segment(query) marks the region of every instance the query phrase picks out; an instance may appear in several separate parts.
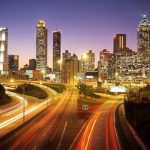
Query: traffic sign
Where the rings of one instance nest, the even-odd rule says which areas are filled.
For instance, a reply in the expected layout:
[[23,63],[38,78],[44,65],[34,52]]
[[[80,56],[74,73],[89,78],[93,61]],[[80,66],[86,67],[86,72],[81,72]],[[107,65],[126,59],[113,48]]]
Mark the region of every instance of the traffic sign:
[[89,108],[89,106],[87,105],[82,105],[82,110],[88,110]]

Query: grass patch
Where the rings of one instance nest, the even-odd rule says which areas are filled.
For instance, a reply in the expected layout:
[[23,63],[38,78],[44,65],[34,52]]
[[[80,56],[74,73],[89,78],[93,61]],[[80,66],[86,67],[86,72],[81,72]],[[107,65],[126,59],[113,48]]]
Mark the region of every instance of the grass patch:
[[65,89],[66,91],[66,86],[63,84],[52,84],[44,83],[43,85],[53,89],[54,90],[59,93],[62,93]]
[[10,97],[6,94],[0,98],[0,105],[4,105],[10,103],[12,101],[11,97]]
[[105,100],[103,99],[92,99],[88,97],[79,97],[77,101],[79,102],[77,103],[82,105],[83,104],[96,105],[102,104]]
[[15,90],[11,90],[11,91],[21,94],[23,94],[23,88],[25,88],[25,95],[27,95],[35,97],[41,99],[45,99],[48,95],[44,90],[39,87],[36,86],[31,84],[22,84],[18,86]]

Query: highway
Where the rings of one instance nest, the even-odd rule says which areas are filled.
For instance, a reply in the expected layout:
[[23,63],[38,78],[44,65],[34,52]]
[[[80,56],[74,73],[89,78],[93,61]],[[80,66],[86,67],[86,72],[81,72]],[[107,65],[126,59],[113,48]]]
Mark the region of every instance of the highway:
[[6,91],[6,95],[7,94],[12,97],[13,100],[16,99],[20,102],[16,102],[16,104],[12,103],[14,104],[9,105],[9,107],[4,106],[6,105],[0,107],[0,115],[4,116],[8,116],[12,114],[21,109],[22,109],[22,106],[24,102],[26,107],[27,103],[28,104],[26,99],[20,96],[18,96],[20,95],[9,91]]
[[116,108],[122,101],[121,99],[116,97],[116,99],[111,99],[111,95],[108,99],[107,97],[105,102],[97,107],[93,110],[82,111],[78,106],[77,102],[78,94],[78,90],[74,88],[69,88],[65,92],[61,94],[50,104],[48,108],[43,111],[38,115],[29,121],[24,125],[15,130],[15,131],[0,139],[0,150],[44,150],[104,150],[117,150],[121,149],[117,134],[116,132],[114,112],[115,112]]
[[28,120],[46,108],[48,104],[50,104],[52,101],[52,99],[57,93],[53,90],[41,85],[37,85],[44,89],[48,94],[48,98],[44,99],[46,100],[38,101],[40,100],[34,97],[28,96],[26,94],[25,98],[24,95],[18,94],[11,92],[7,91],[7,93],[13,97],[13,100],[16,99],[19,101],[15,103],[13,102],[7,105],[7,109],[5,105],[0,107],[0,138],[16,128],[21,125],[26,121]]
[[98,108],[93,116],[92,116],[80,138],[74,147],[77,150],[116,150],[120,149],[120,147],[116,131],[115,126],[115,122],[114,113],[117,106],[120,102],[121,101],[115,100],[109,100],[106,102]]
[[58,99],[51,104],[48,109],[47,109],[40,114],[36,117],[27,123],[21,128],[11,134],[5,138],[1,140],[0,147],[1,150],[4,149],[12,149],[10,150],[17,149],[25,149],[23,150],[30,149],[69,149],[69,148],[71,144],[82,127],[88,119],[88,116],[84,117],[83,115],[83,117],[78,114],[77,103],[78,92],[77,89],[70,89],[58,97]]

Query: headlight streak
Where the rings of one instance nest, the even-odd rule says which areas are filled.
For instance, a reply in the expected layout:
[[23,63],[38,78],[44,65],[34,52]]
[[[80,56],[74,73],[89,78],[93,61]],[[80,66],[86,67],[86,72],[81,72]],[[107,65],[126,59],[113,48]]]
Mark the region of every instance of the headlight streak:
[[[25,107],[28,103],[27,100],[15,93],[7,91],[6,93],[17,98],[19,101],[19,103],[15,105],[2,110],[0,110],[0,114],[2,114],[4,115],[1,116],[5,116],[3,117],[8,116],[12,114],[21,109],[22,109],[23,104],[25,103]],[[6,113],[7,114],[3,114],[4,113]],[[7,111],[11,111],[9,112]],[[5,112],[7,112],[9,113],[7,113]]]
[[[22,113],[19,114],[5,121],[0,124],[0,129],[1,129],[16,121],[17,120],[21,119],[23,117]],[[25,116],[31,113],[44,105],[47,104],[47,101],[44,101],[44,102],[37,105],[33,107],[25,112]],[[51,99],[49,99],[48,102],[51,102]]]

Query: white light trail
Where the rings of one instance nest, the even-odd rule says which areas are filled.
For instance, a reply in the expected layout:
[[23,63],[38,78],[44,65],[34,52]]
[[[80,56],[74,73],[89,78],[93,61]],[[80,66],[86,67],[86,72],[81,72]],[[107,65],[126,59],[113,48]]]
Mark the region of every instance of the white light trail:
[[[23,113],[21,113],[13,117],[12,118],[5,121],[0,124],[0,129],[1,129],[16,121],[23,117]],[[25,112],[25,116],[31,113],[41,107],[49,102],[51,102],[51,99],[47,100],[49,101],[44,101],[44,102],[37,105],[33,107]]]
[[25,107],[28,103],[27,104],[27,99],[25,99],[17,94],[12,92],[7,91],[6,93],[9,95],[16,97],[19,101],[19,103],[17,104],[4,109],[0,110],[0,114],[2,114],[8,112],[7,114],[1,115],[4,116],[8,116],[12,114],[21,109],[22,109],[22,106],[25,105]]

